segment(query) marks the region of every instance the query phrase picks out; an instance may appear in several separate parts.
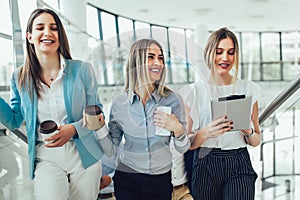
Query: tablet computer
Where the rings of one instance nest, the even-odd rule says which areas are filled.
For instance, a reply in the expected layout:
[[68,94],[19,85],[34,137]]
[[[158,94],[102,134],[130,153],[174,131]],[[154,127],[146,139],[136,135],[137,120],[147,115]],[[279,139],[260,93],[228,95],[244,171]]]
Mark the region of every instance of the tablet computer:
[[228,119],[233,121],[233,130],[238,130],[247,129],[251,128],[251,106],[252,98],[251,96],[247,97],[244,95],[233,95],[226,97],[222,97],[217,100],[212,100],[211,103],[212,119],[214,120],[222,116],[227,115]]

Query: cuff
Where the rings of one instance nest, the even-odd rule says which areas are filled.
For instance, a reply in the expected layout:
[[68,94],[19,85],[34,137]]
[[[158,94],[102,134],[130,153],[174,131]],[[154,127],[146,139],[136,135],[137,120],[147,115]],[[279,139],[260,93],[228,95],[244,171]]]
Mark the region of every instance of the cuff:
[[178,137],[174,137],[175,140],[174,141],[176,145],[180,147],[184,147],[189,141],[189,139],[186,133],[183,134],[183,135],[177,138]]
[[109,132],[106,125],[105,125],[100,129],[95,131],[95,133],[98,139],[102,139],[106,137],[107,136]]

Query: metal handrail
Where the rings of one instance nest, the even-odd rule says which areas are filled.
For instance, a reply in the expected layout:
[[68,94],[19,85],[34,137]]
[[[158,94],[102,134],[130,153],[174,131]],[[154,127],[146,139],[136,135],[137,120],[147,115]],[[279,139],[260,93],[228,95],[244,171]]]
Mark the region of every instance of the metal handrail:
[[282,105],[285,101],[297,91],[300,87],[300,74],[298,74],[298,76],[279,94],[269,105],[263,112],[259,117],[259,124],[261,124]]
[[15,130],[11,130],[11,132],[12,132],[17,136],[23,141],[28,144],[27,137],[23,132],[17,129]]
[[[292,95],[300,88],[300,74],[298,74],[298,76],[277,96],[264,111],[259,117],[259,123],[262,124],[271,114],[275,112],[278,107],[279,107]],[[17,129],[16,130],[12,130],[12,132],[16,135],[22,140],[27,143],[27,137],[24,133]]]

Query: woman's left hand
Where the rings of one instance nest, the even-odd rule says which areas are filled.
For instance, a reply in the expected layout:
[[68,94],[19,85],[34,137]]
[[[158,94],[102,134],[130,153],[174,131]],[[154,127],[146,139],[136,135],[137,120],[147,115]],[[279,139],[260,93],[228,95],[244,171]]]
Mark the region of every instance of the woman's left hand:
[[58,128],[58,133],[49,138],[44,141],[53,141],[52,143],[44,145],[47,147],[51,148],[56,147],[60,147],[62,146],[72,138],[76,132],[76,131],[75,127],[71,124],[67,124],[63,125],[60,125]]
[[174,131],[175,137],[179,137],[181,135],[185,132],[184,128],[177,118],[174,114],[168,114],[161,111],[155,111],[154,120],[154,125],[157,126],[164,128],[170,131]]

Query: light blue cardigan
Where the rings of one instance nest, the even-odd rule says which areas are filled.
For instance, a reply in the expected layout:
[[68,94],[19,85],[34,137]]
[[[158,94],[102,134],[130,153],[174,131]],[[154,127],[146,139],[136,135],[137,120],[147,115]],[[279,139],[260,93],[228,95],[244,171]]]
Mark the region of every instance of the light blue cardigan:
[[[98,105],[102,107],[97,94],[97,82],[92,68],[90,64],[80,61],[65,59],[65,68],[63,74],[63,80],[64,98],[67,115],[67,123],[73,124],[77,132],[74,136],[73,139],[77,148],[84,168],[86,168],[97,162],[102,156],[104,152],[98,143],[93,133],[87,129],[82,127],[82,117],[83,109],[88,105]],[[30,177],[34,178],[36,151],[35,145],[38,144],[37,137],[37,129],[38,125],[37,118],[37,104],[38,102],[37,95],[32,86],[32,83],[29,84],[32,91],[33,98],[30,97],[30,93],[23,87],[20,92],[18,85],[18,75],[20,70],[18,69],[13,74],[11,82],[11,94],[10,105],[0,97],[0,121],[7,127],[12,130],[19,128],[25,120],[28,140],[28,150],[30,166]]]

